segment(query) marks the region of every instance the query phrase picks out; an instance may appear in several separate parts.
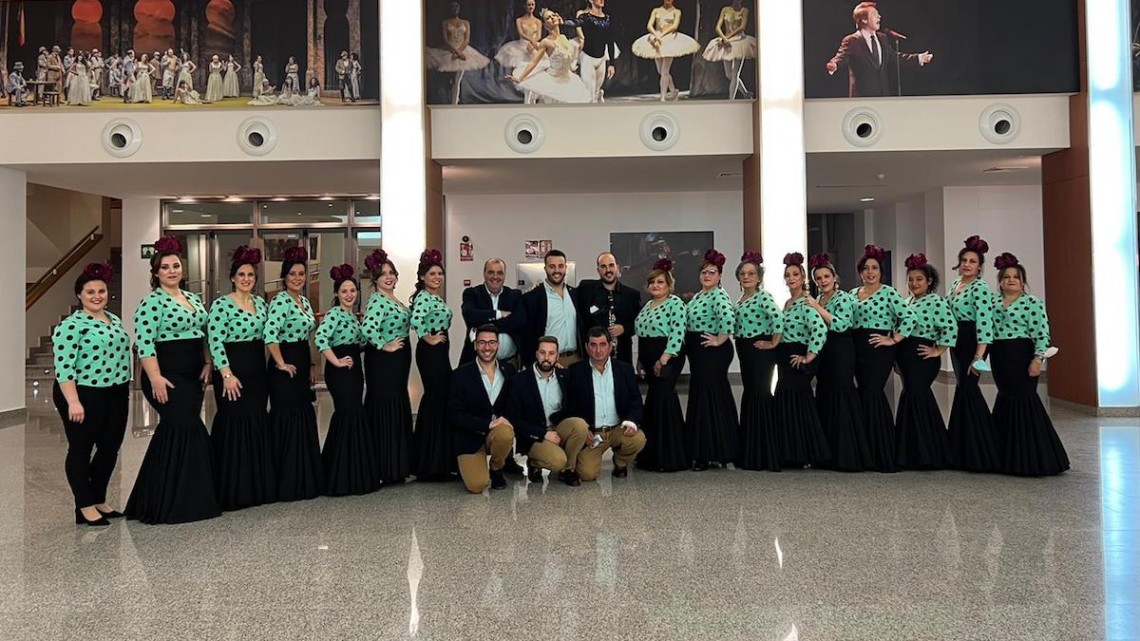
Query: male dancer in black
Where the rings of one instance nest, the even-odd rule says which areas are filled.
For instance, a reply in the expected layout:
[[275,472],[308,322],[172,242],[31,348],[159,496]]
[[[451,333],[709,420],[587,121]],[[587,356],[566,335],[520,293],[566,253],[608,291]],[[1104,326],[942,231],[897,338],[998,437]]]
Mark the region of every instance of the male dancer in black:
[[563,26],[577,28],[583,45],[579,54],[579,75],[590,90],[592,95],[591,102],[597,103],[604,102],[603,83],[614,76],[615,70],[613,62],[617,57],[615,37],[616,25],[612,17],[604,12],[605,0],[588,0],[589,8],[571,20],[564,20]]

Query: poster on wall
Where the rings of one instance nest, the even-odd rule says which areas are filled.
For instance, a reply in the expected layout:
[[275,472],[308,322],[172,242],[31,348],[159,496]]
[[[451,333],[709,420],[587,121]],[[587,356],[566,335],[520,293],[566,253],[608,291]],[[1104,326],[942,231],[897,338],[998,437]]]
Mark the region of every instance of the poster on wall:
[[615,256],[621,266],[623,283],[631,287],[643,289],[647,277],[657,259],[668,258],[674,262],[673,273],[676,284],[674,293],[687,301],[701,289],[699,281],[699,267],[706,250],[715,246],[713,231],[683,232],[615,232],[610,234],[610,250]]
[[751,98],[755,89],[755,64],[756,53],[754,2],[736,0],[566,0],[427,0],[425,4],[425,30],[428,103],[435,104],[541,103],[600,104],[604,102]]
[[915,2],[911,0],[882,0],[878,2],[858,2],[851,0],[803,0],[805,97],[809,98],[1052,93],[1076,92],[1079,85],[1078,29],[1076,3],[1071,0],[959,0],[955,2]]
[[68,106],[92,109],[284,108],[376,104],[379,96],[378,3],[352,0],[17,0],[0,2],[0,70],[13,97],[8,106],[43,107]]
[[545,254],[553,249],[553,242],[549,239],[543,240],[527,240],[524,244],[524,258],[527,260],[540,260],[544,258]]

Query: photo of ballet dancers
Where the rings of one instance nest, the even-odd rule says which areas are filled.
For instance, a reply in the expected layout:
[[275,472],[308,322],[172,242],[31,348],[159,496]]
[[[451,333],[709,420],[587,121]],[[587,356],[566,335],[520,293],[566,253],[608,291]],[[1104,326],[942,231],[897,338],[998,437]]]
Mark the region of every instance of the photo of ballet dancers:
[[810,98],[1057,93],[1076,92],[1079,84],[1077,9],[1073,0],[957,0],[953,2],[915,2],[911,0],[879,0],[871,3],[857,0],[803,0],[805,97]]
[[618,101],[673,101],[685,99],[752,99],[755,91],[756,28],[754,0],[498,0],[426,0],[425,30],[428,102],[432,104],[543,103],[597,104]]
[[357,0],[7,0],[0,2],[0,60],[2,107],[23,108],[149,109],[313,107],[378,103],[379,81],[375,61],[379,60],[378,3]]

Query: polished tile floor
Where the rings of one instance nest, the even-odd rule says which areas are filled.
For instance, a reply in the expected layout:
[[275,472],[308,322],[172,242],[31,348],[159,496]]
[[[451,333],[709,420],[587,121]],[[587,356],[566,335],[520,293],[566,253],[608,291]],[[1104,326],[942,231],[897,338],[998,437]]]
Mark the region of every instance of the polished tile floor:
[[[1096,419],[1055,408],[1054,415],[1074,468],[1058,478],[1028,479],[951,472],[849,475],[813,470],[770,474],[728,470],[662,475],[635,471],[624,481],[607,476],[578,488],[514,479],[506,491],[468,497],[458,485],[407,484],[366,496],[264,506],[196,524],[157,526],[118,522],[100,531],[72,526],[71,500],[62,471],[65,443],[61,425],[41,393],[29,398],[29,420],[0,428],[0,640],[269,639],[583,640],[588,639],[908,640],[913,639],[1140,640],[1140,420]],[[111,498],[123,505],[150,437],[146,412],[132,418]],[[331,404],[322,394],[319,414],[326,423]]]

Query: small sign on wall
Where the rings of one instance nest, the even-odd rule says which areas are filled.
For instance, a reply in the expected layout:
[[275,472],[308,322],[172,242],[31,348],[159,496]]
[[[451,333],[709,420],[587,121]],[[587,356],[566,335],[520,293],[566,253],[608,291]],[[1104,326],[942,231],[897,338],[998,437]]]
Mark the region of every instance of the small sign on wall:
[[543,240],[529,240],[525,241],[524,250],[524,255],[526,260],[532,260],[543,259],[546,253],[550,251],[553,247],[552,240],[547,239]]
[[464,235],[461,239],[459,247],[459,260],[462,262],[471,262],[474,260],[473,251],[473,244],[470,240],[469,236]]
[[141,244],[140,247],[140,258],[146,260],[150,260],[155,254],[155,248],[154,244]]

